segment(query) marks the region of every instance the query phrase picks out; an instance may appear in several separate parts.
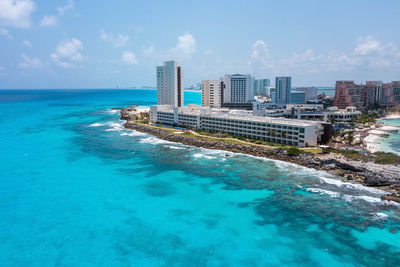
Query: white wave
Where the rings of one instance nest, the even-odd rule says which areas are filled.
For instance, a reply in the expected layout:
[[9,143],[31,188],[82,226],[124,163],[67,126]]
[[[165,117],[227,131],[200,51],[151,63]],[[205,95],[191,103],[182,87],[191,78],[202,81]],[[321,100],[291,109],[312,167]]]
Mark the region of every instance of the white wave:
[[216,159],[216,157],[207,155],[205,154],[200,153],[196,153],[192,155],[194,156],[192,157],[197,158],[212,159]]
[[[384,203],[385,201],[379,198],[370,196],[361,196],[347,195],[343,195],[343,197],[346,201],[350,202],[356,200],[363,200],[370,203]],[[387,200],[386,203],[388,203]]]
[[105,130],[105,131],[109,132],[110,131],[122,131],[124,129],[122,125],[122,123],[110,122],[109,122],[105,125],[112,127]]
[[318,188],[307,188],[306,190],[310,192],[318,193],[323,194],[329,195],[330,196],[334,198],[336,198],[340,197],[340,193],[331,191]]
[[370,187],[367,187],[363,185],[354,183],[344,182],[338,179],[323,177],[319,177],[321,181],[325,182],[325,183],[334,185],[338,187],[345,187],[351,189],[362,191],[366,191],[372,193],[380,195],[386,194],[386,192],[382,190]]
[[310,192],[318,193],[328,195],[333,198],[341,198],[348,202],[351,202],[357,200],[362,200],[370,203],[389,204],[394,204],[394,203],[384,200],[378,197],[368,196],[364,195],[360,196],[344,194],[341,193],[318,188],[307,188],[306,190]]
[[91,124],[87,127],[99,127],[104,125],[100,123],[94,123],[92,124]]
[[120,112],[120,110],[116,110],[108,109],[107,108],[106,113],[113,114],[115,114]]
[[169,148],[172,149],[179,150],[186,149],[183,147],[169,145],[168,146],[164,146]]
[[132,131],[122,133],[119,135],[124,136],[132,136],[130,137],[139,136],[147,136],[147,134],[146,133],[142,133],[137,131],[130,130]]
[[167,141],[154,137],[150,136],[152,137],[145,138],[140,140],[139,142],[142,143],[147,143],[155,145],[160,144],[174,144],[173,142]]
[[379,220],[384,220],[388,217],[390,216],[382,212],[378,212],[372,215],[374,216],[374,217]]

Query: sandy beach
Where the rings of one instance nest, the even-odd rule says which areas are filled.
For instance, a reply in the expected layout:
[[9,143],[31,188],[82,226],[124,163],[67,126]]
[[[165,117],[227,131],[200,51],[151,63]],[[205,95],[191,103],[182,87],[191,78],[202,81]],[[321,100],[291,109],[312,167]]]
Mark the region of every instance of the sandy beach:
[[372,134],[368,134],[368,136],[364,138],[364,140],[365,148],[372,153],[379,151],[380,151],[380,147],[381,143],[378,141],[382,138],[380,136]]
[[[366,149],[373,153],[374,152],[381,151],[381,146],[383,138],[386,138],[390,136],[390,134],[394,134],[400,131],[400,126],[386,125],[379,123],[369,129],[368,131],[368,135],[365,137],[363,142]],[[379,120],[389,120],[400,119],[400,114],[390,114]]]

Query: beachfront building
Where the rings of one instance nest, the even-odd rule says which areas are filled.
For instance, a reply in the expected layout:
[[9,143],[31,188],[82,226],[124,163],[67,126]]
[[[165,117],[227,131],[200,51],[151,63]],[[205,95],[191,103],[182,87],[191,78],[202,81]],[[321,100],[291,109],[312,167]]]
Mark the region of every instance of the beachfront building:
[[361,112],[356,110],[356,107],[350,107],[352,106],[347,107],[344,109],[339,109],[339,108],[335,106],[333,107],[328,107],[327,110],[328,119],[337,125],[347,125],[353,120],[360,117],[361,116]]
[[230,75],[226,74],[224,78],[225,89],[224,90],[222,106],[226,108],[253,110],[254,94],[254,83],[255,85],[254,78],[250,75],[244,75],[238,74]]
[[275,103],[278,105],[283,105],[290,104],[291,102],[291,77],[276,77],[275,82]]
[[329,122],[333,123],[338,126],[348,125],[352,120],[361,116],[361,112],[357,111],[355,107],[348,107],[345,109],[340,109],[337,107],[328,107],[325,111],[322,104],[314,104],[296,105],[292,104],[290,105],[286,105],[286,109],[283,115],[286,118],[298,119],[303,120],[309,120],[318,121]]
[[303,120],[308,120],[319,121],[328,122],[328,116],[327,112],[325,112],[322,104],[288,104],[290,105],[286,105],[286,109],[283,115],[286,118],[296,119]]
[[221,108],[222,107],[223,97],[224,86],[224,82],[219,80],[202,80],[201,85],[201,103],[203,107]]
[[367,109],[377,107],[379,106],[384,107],[394,107],[400,104],[400,81],[393,81],[390,83],[383,83],[380,81],[367,81],[366,84],[357,84],[352,81],[337,81],[335,89],[334,105],[344,110],[346,107],[353,106],[359,109]]
[[206,107],[199,107],[196,105],[190,105],[180,108],[163,105],[150,106],[150,119],[152,123],[183,126],[188,128],[199,129],[210,132],[225,132],[236,136],[288,145],[298,146],[299,147],[316,146],[321,142],[326,142],[329,138],[330,130],[329,125],[322,122],[297,120],[280,118],[256,116],[250,112],[234,110],[220,109],[213,109]]
[[175,61],[167,61],[161,66],[156,66],[157,76],[157,105],[171,105],[175,107],[184,107],[184,99],[183,72],[183,68]]

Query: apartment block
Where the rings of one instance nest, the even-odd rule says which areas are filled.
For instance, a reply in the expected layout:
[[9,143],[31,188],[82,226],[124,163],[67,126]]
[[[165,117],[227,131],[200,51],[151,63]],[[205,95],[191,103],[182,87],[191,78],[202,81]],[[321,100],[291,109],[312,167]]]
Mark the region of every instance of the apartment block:
[[386,107],[394,107],[400,104],[400,81],[393,81],[390,83],[383,83],[380,81],[367,81],[366,84],[357,84],[352,81],[337,81],[335,89],[334,105],[344,110],[346,107],[353,106],[359,109],[365,109],[372,108],[377,106]]
[[162,105],[171,105],[175,107],[184,107],[184,96],[183,73],[183,68],[175,61],[167,61],[161,66],[156,66],[157,78],[157,104]]
[[320,141],[324,138],[326,139],[327,132],[323,122],[295,120],[293,119],[266,117],[256,116],[250,113],[236,110],[213,109],[191,105],[182,108],[178,108],[166,105],[160,106],[150,106],[150,119],[152,123],[157,123],[171,125],[178,125],[211,132],[224,132],[252,139],[302,147],[311,146],[317,146]]
[[201,102],[203,107],[221,108],[222,107],[224,91],[224,85],[223,81],[217,80],[203,80],[201,83],[201,98],[202,96]]

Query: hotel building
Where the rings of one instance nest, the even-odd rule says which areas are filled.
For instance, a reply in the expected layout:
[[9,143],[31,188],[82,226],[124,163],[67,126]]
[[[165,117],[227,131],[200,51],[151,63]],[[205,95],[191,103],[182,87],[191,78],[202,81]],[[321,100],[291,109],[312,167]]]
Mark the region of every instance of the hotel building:
[[218,80],[203,80],[201,83],[201,94],[202,96],[201,103],[203,107],[221,108],[222,106],[224,91],[224,84],[222,81]]
[[176,61],[167,61],[161,66],[156,66],[157,76],[157,105],[170,105],[176,107],[184,107],[184,97],[183,74],[183,70]]
[[222,106],[228,108],[253,110],[254,92],[254,88],[255,82],[253,77],[249,75],[233,74],[235,75],[225,75],[224,80],[225,88],[223,98]]
[[181,126],[188,128],[199,129],[210,132],[225,132],[239,137],[243,137],[252,139],[302,147],[311,146],[316,146],[321,142],[328,140],[330,132],[329,129],[330,124],[314,121],[306,121],[282,118],[264,117],[256,116],[250,112],[234,110],[202,108],[195,105],[189,105],[186,107],[178,108],[167,105],[150,106],[150,121],[153,123]]
[[380,81],[367,81],[366,84],[357,84],[352,81],[337,81],[335,89],[334,105],[338,107],[343,109],[349,106],[353,106],[359,109],[365,109],[372,108],[375,106],[390,107],[394,107],[400,104],[400,81],[393,81],[390,83],[383,83]]

